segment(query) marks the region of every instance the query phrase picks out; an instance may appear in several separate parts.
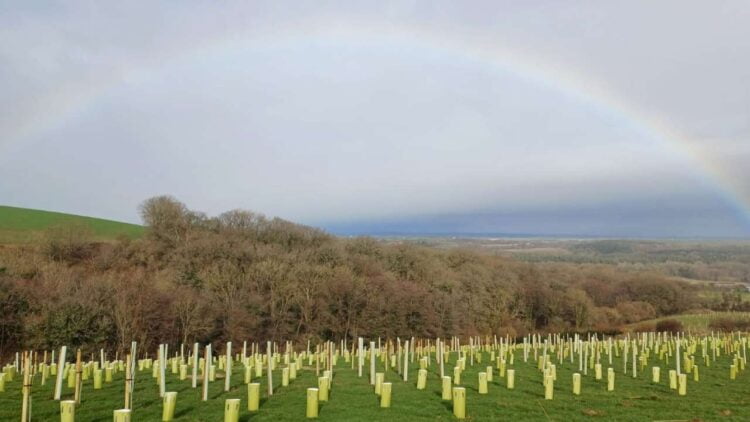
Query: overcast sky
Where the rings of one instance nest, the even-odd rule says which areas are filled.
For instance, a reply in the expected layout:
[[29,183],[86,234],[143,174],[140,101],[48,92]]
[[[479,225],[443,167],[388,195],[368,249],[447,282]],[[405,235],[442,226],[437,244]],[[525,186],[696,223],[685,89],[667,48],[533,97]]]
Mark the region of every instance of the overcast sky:
[[663,237],[750,237],[750,3],[746,1],[556,1],[254,2],[147,2],[0,1],[0,204],[52,210],[138,222],[137,204],[148,197],[168,193],[211,216],[233,208],[245,208],[342,233],[485,233]]

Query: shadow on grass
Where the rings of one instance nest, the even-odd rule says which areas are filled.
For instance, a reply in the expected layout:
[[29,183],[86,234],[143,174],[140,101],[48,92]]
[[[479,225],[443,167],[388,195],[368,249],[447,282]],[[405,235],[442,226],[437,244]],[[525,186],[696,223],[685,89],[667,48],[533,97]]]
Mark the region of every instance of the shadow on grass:
[[258,413],[256,412],[252,412],[254,413],[245,414],[239,417],[239,421],[242,422],[247,422],[255,418],[256,417]]
[[192,406],[185,408],[175,413],[175,418],[181,418],[179,417],[187,416],[190,412],[194,410],[194,407]]
[[443,401],[442,404],[446,409],[446,410],[452,414],[453,412],[453,403],[450,401]]

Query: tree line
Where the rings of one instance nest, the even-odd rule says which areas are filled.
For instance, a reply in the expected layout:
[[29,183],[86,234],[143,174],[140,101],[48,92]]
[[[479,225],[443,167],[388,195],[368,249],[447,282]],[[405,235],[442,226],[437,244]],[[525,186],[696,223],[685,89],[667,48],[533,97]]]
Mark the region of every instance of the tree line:
[[124,350],[132,339],[149,349],[161,342],[179,343],[254,340],[352,339],[357,336],[388,337],[471,335],[522,335],[530,331],[617,332],[621,325],[706,306],[693,287],[656,273],[618,270],[615,265],[588,265],[564,263],[531,263],[458,249],[442,250],[408,243],[386,244],[369,237],[340,238],[313,228],[243,210],[233,210],[212,218],[192,210],[170,196],[147,199],[139,208],[148,233],[141,239],[122,238],[110,243],[93,243],[81,227],[51,231],[47,239],[37,246],[10,245],[0,248],[0,353],[7,354],[22,348],[82,347],[86,350],[104,348]]

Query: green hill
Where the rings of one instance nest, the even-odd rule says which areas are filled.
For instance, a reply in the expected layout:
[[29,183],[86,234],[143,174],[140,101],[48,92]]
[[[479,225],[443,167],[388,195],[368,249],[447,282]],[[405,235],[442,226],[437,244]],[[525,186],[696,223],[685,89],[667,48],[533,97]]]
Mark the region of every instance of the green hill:
[[141,236],[144,232],[144,227],[139,225],[83,216],[54,212],[5,206],[0,206],[0,243],[32,243],[42,238],[46,230],[70,226],[86,227],[92,233],[94,240],[103,241],[112,240],[122,235],[134,238]]

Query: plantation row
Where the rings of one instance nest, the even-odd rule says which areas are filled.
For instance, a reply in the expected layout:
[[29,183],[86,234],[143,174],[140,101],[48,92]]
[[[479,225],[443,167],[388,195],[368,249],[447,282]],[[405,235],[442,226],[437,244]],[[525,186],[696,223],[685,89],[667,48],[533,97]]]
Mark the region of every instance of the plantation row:
[[335,420],[493,419],[512,416],[517,419],[584,419],[597,416],[642,420],[690,418],[746,419],[748,384],[744,377],[748,336],[739,333],[704,336],[678,335],[651,332],[620,338],[589,336],[531,335],[518,340],[471,337],[463,344],[457,337],[446,341],[425,339],[328,342],[314,346],[287,343],[246,343],[236,348],[229,342],[216,354],[211,344],[173,347],[163,344],[154,352],[139,351],[135,342],[126,356],[110,356],[104,351],[84,357],[80,351],[71,354],[65,347],[52,351],[17,353],[14,360],[4,366],[0,380],[0,419],[28,421],[94,421],[175,420],[194,421],[297,420],[308,418]]

